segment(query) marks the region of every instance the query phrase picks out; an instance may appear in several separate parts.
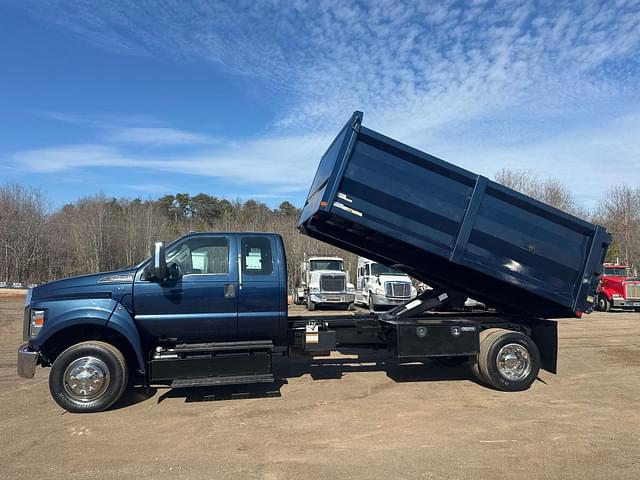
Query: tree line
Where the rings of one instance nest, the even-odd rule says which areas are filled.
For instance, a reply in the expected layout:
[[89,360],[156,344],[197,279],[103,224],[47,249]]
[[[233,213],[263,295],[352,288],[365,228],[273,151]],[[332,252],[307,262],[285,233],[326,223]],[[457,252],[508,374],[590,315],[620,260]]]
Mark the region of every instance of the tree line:
[[150,246],[156,239],[168,242],[191,231],[258,231],[279,233],[283,238],[286,250],[290,285],[299,279],[299,265],[305,254],[336,255],[344,257],[348,271],[355,271],[357,259],[354,255],[298,233],[296,224],[301,210],[286,200],[275,209],[253,199],[245,201],[221,199],[204,193],[192,196],[187,193],[167,195],[155,200],[109,198],[101,194],[82,198],[52,211],[48,208],[48,201],[40,191],[17,184],[0,185],[0,281],[30,283],[39,283],[75,275],[114,270],[138,263],[149,255]]
[[[300,208],[286,201],[274,208],[253,199],[245,201],[223,199],[204,193],[193,195],[186,193],[167,195],[154,200],[109,198],[101,194],[82,198],[56,209],[49,209],[49,201],[41,191],[18,184],[0,185],[0,281],[30,283],[40,283],[69,276],[117,269],[138,263],[147,256],[152,242],[158,239],[168,242],[190,231],[264,231],[280,233],[285,243],[290,287],[298,280],[300,263],[305,254],[337,255],[343,257],[349,271],[355,273],[356,256],[301,234],[296,229]],[[632,266],[640,265],[640,188],[621,185],[610,187],[593,212],[582,208],[566,186],[556,179],[538,177],[529,171],[504,169],[496,173],[496,181],[563,210],[603,225],[614,235],[614,242],[609,252],[608,261],[618,260]]]

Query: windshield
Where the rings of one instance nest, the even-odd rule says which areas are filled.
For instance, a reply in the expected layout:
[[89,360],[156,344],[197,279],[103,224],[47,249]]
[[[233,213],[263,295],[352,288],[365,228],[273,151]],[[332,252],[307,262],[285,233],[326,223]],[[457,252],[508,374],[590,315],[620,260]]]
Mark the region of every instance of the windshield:
[[318,270],[343,271],[343,262],[339,260],[310,260],[310,271]]
[[631,270],[625,267],[605,267],[604,270],[604,275],[607,276],[619,276],[626,277],[631,276]]
[[386,266],[378,263],[373,263],[375,264],[371,264],[371,271],[373,275],[392,275],[405,276],[405,273],[391,267]]

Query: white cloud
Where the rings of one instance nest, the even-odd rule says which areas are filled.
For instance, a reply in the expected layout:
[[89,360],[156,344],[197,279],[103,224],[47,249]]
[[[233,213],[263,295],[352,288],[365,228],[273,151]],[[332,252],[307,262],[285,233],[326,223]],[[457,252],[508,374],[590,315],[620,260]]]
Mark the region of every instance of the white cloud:
[[330,139],[322,136],[309,135],[292,138],[288,137],[262,138],[240,142],[228,142],[216,149],[199,150],[195,153],[153,156],[137,155],[116,146],[96,144],[67,145],[15,152],[10,159],[21,164],[31,171],[41,173],[60,173],[74,169],[91,168],[126,168],[151,169],[182,174],[215,177],[249,185],[277,188],[281,193],[305,191],[311,180],[317,160],[323,152]]
[[105,136],[108,141],[116,143],[133,144],[138,144],[150,146],[188,146],[212,144],[220,142],[216,137],[173,128],[163,127],[128,127],[114,129],[108,132]]

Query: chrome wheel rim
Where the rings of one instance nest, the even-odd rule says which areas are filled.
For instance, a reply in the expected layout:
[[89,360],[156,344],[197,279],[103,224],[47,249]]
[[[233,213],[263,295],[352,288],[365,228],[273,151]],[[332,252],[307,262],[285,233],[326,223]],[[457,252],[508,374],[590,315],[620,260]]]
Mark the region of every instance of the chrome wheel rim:
[[515,343],[511,343],[502,347],[499,351],[496,360],[496,365],[499,372],[505,379],[512,381],[519,381],[524,379],[530,374],[532,362],[529,352],[525,347],[520,344]]
[[105,392],[109,385],[110,381],[109,370],[105,363],[99,358],[92,356],[85,356],[77,359],[69,364],[64,373],[64,389],[68,396],[77,401],[82,402],[89,402],[99,397]]

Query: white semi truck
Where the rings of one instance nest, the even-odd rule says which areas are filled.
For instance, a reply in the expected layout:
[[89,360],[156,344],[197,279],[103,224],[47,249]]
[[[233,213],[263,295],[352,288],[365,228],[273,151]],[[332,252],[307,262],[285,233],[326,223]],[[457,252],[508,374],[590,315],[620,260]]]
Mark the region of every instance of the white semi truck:
[[358,261],[355,303],[369,308],[371,313],[396,307],[412,300],[417,297],[417,291],[408,275],[398,270],[359,256]]
[[355,297],[353,285],[349,283],[348,273],[344,269],[344,262],[342,258],[329,256],[312,256],[305,259],[300,266],[300,280],[293,293],[294,303],[299,305],[306,304],[308,310],[312,311],[319,307],[330,305],[338,306],[347,309],[353,305]]

